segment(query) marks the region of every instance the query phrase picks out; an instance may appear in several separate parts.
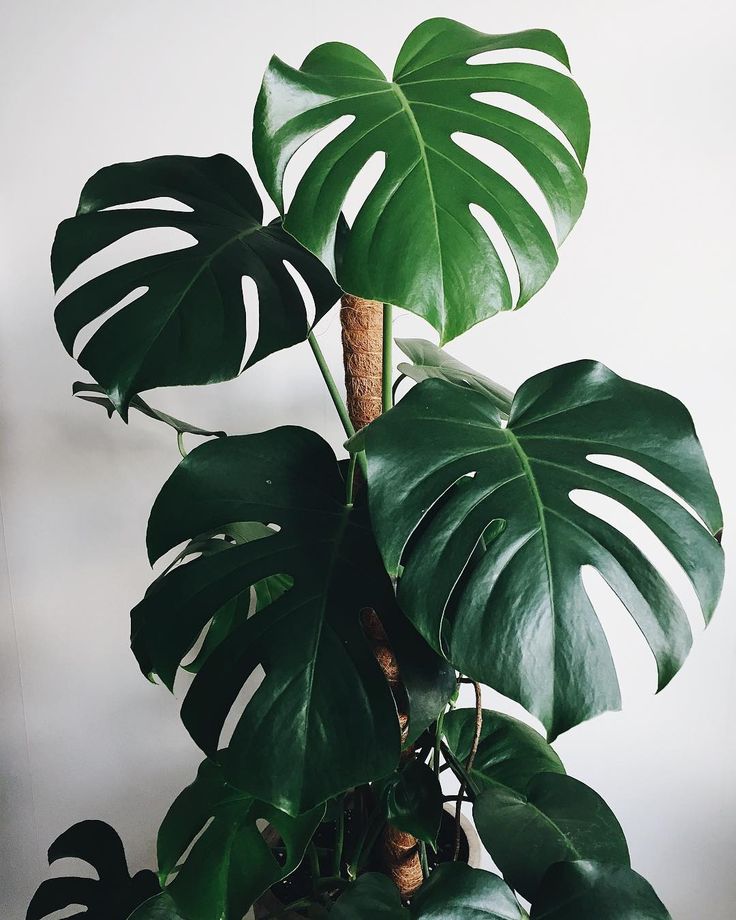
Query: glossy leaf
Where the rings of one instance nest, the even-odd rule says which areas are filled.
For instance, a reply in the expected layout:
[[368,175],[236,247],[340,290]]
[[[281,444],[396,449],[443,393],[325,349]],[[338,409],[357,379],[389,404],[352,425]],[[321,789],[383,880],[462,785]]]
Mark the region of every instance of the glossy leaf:
[[[272,525],[279,533],[178,566],[157,582],[132,614],[132,645],[144,673],[155,672],[171,688],[179,666],[217,611],[252,585],[280,574],[293,578],[293,587],[236,627],[201,667],[181,708],[184,723],[204,752],[225,764],[227,778],[240,789],[291,814],[300,813],[353,786],[391,773],[398,761],[400,741],[395,702],[361,629],[360,613],[366,606],[377,610],[391,636],[391,621],[402,616],[396,607],[393,588],[377,553],[363,508],[345,505],[345,484],[333,452],[319,436],[304,429],[289,427],[263,433],[207,442],[193,450],[174,472],[156,500],[149,523],[148,546],[152,561],[192,535],[227,529],[231,521],[253,521]],[[244,685],[261,665],[266,673],[239,719],[226,753],[217,753],[224,721]],[[427,648],[419,635],[414,632],[415,647]]]
[[412,898],[409,907],[403,907],[397,889],[388,877],[375,873],[363,875],[339,898],[329,916],[335,920],[371,920],[375,917],[387,920],[479,920],[521,920],[524,915],[512,892],[502,879],[487,871],[472,868],[460,863],[442,864],[433,871],[428,880]]
[[[284,227],[334,271],[342,288],[354,294],[402,306],[428,319],[446,342],[492,314],[513,307],[510,283],[495,246],[470,209],[474,205],[491,216],[511,250],[520,278],[520,306],[542,287],[558,262],[555,245],[541,218],[518,189],[491,166],[458,145],[457,134],[476,136],[503,148],[530,174],[552,211],[558,242],[563,240],[582,211],[587,187],[582,172],[589,142],[589,119],[585,100],[568,73],[533,63],[468,63],[488,51],[531,48],[568,68],[567,54],[559,37],[545,30],[531,30],[510,35],[488,35],[440,17],[421,24],[408,37],[398,55],[392,81],[361,51],[335,41],[313,49],[299,70],[273,57],[266,72],[254,116],[254,155],[265,186],[285,216]],[[385,167],[347,233],[337,266],[334,254],[337,223],[353,182],[372,155],[385,153]],[[296,150],[345,115],[352,120],[310,160],[286,213],[283,194],[285,171]],[[535,107],[564,134],[575,153],[544,127],[500,104],[487,104],[479,95],[503,92]]]
[[330,920],[368,920],[374,918],[378,920],[412,920],[409,910],[402,905],[398,890],[391,880],[385,875],[377,873],[368,873],[361,876],[339,898],[330,912]]
[[475,869],[460,863],[450,863],[438,866],[412,900],[411,915],[414,920],[478,920],[485,918],[492,920],[520,920],[523,916],[522,910],[509,886],[498,876],[485,870]]
[[426,339],[395,339],[396,344],[412,363],[403,362],[398,365],[398,371],[417,382],[428,379],[438,378],[453,383],[467,386],[488,396],[495,404],[502,415],[508,416],[514,393],[464,364]]
[[411,834],[435,849],[443,814],[443,793],[439,780],[431,768],[416,758],[412,758],[387,784],[386,792],[387,812],[387,820],[401,831]]
[[[136,396],[130,402],[130,408],[134,408],[144,415],[162,423],[174,429],[179,434],[192,434],[207,437],[213,436],[222,437],[226,436],[226,432],[207,430],[178,419],[152,407],[141,398]],[[112,418],[116,410],[110,399],[104,395],[105,391],[100,385],[92,383],[75,382],[72,387],[73,395],[85,401],[99,405],[107,412],[108,418]]]
[[568,776],[552,773],[541,773],[532,778],[524,794],[504,786],[491,784],[475,799],[473,815],[482,842],[509,883],[526,898],[532,900],[547,869],[556,862],[567,860],[592,859],[629,866],[628,848],[623,832],[614,815],[600,796],[584,784]]
[[[564,768],[557,754],[541,735],[523,722],[496,711],[483,710],[483,718],[479,745],[470,775],[479,789],[489,785],[503,785],[523,794],[533,776],[544,772],[565,773]],[[462,764],[468,761],[475,734],[475,709],[455,709],[446,714],[443,723],[443,728],[448,747]]]
[[[693,585],[706,620],[712,616],[723,582],[723,554],[715,535],[723,527],[720,506],[692,421],[684,406],[668,394],[625,380],[594,361],[578,361],[542,373],[525,382],[515,396],[507,427],[503,425],[494,402],[484,394],[440,380],[428,380],[415,386],[395,408],[356,436],[349,446],[367,450],[370,510],[376,536],[389,573],[403,572],[398,585],[399,603],[426,639],[460,671],[520,702],[543,722],[552,737],[597,713],[620,707],[620,692],[609,645],[580,577],[583,566],[594,566],[621,599],[648,642],[658,666],[659,689],[666,685],[683,663],[692,642],[691,632],[682,604],[639,547],[616,528],[579,506],[570,494],[582,489],[613,499],[638,516],[679,563]],[[589,459],[598,454],[633,462],[683,499],[689,510],[657,486]]]
[[670,915],[648,882],[634,871],[624,866],[609,865],[592,861],[576,861],[557,864],[551,868],[545,877],[531,911],[531,920],[639,920],[671,920]]
[[190,920],[180,913],[173,900],[167,892],[163,892],[141,904],[130,916],[127,920]]
[[[276,223],[262,225],[263,206],[247,171],[230,157],[220,154],[210,157],[162,156],[135,163],[121,163],[100,170],[84,185],[76,216],[61,223],[52,250],[52,268],[56,289],[95,253],[139,230],[169,227],[192,235],[196,244],[126,262],[86,282],[62,298],[56,310],[57,331],[70,355],[83,328],[125,301],[124,305],[105,320],[79,354],[78,362],[96,379],[124,419],[134,395],[159,386],[211,383],[231,379],[240,374],[246,343],[246,322],[241,279],[251,277],[258,290],[258,338],[245,366],[305,339],[309,328],[305,306],[297,285],[284,263],[289,262],[307,283],[314,298],[317,321],[336,301],[340,293],[324,268]],[[145,202],[162,198],[173,199],[187,207],[185,211],[145,207]]]
[[48,851],[49,865],[60,859],[74,858],[85,861],[95,869],[98,877],[58,877],[43,881],[33,896],[26,915],[26,920],[41,920],[59,911],[78,906],[84,909],[74,914],[66,914],[70,919],[81,918],[88,920],[125,920],[136,907],[159,892],[160,887],[154,873],[145,869],[130,877],[122,842],[114,829],[102,821],[88,820],[74,825],[57,838]]
[[[240,792],[227,783],[219,766],[205,760],[200,767],[196,780],[179,795],[163,821],[158,836],[158,860],[161,879],[164,884],[174,875],[167,888],[168,894],[187,920],[240,920],[257,898],[273,885],[293,872],[301,862],[305,850],[325,812],[324,804],[298,817],[291,817]],[[256,823],[262,819],[277,830],[286,854],[282,860],[274,854],[264,839]]]

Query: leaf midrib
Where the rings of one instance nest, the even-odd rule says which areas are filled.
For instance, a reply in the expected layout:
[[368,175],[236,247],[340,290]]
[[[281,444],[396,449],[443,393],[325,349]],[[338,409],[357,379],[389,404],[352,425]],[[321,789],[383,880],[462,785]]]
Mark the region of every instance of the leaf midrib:
[[442,327],[444,332],[447,318],[445,296],[444,264],[443,262],[435,193],[427,153],[427,147],[415,116],[408,99],[398,83],[392,82],[390,86],[400,103],[402,108],[406,115],[411,129],[415,137],[419,151],[420,159],[424,168],[432,209],[433,223],[435,232],[441,288],[440,287]]

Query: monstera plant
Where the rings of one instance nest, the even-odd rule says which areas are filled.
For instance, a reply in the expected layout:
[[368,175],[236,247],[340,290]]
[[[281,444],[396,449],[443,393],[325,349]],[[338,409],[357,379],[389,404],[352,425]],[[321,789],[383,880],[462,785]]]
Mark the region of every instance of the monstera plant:
[[[158,832],[158,872],[130,877],[117,835],[98,821],[77,825],[52,846],[51,857],[79,855],[99,867],[100,880],[56,878],[43,883],[27,912],[33,920],[70,905],[86,906],[87,916],[140,920],[239,920],[254,906],[257,917],[552,920],[662,920],[669,915],[649,884],[632,869],[624,832],[598,793],[569,776],[550,742],[583,721],[621,705],[616,664],[581,573],[592,566],[633,617],[657,664],[660,690],[679,671],[691,645],[691,632],[681,603],[640,546],[581,502],[577,493],[594,493],[625,507],[669,552],[691,582],[707,622],[715,611],[723,576],[720,505],[691,418],[675,397],[621,377],[590,359],[539,372],[513,393],[445,353],[440,346],[496,313],[521,307],[544,285],[585,202],[589,116],[560,39],[544,29],[492,36],[442,18],[418,26],[405,41],[390,80],[362,51],[338,42],[317,47],[298,68],[272,58],[254,112],[253,149],[259,174],[281,217],[264,225],[262,200],[246,170],[228,156],[166,156],[103,168],[83,187],[77,213],[60,225],[52,251],[53,282],[66,291],[56,310],[56,326],[68,352],[90,324],[95,328],[76,358],[94,380],[74,384],[75,394],[127,419],[131,407],[175,430],[182,457],[155,501],[146,533],[150,561],[167,561],[131,615],[132,650],[144,675],[172,690],[182,669],[190,672],[180,717],[205,758],[194,781],[173,803]],[[227,436],[171,417],[141,399],[152,388],[228,381],[269,355],[307,340],[346,432],[344,460],[319,434],[297,425]],[[75,286],[75,270],[111,244],[148,228],[174,228],[190,237],[181,247],[124,262]],[[339,300],[347,399],[336,384],[312,330]],[[419,315],[435,328],[440,341],[396,340],[406,360],[392,366],[392,310],[395,306]],[[512,158],[549,206],[547,223],[519,185],[485,154],[490,148]],[[547,733],[483,704],[481,685],[522,705]],[[478,866],[475,834],[463,806],[500,875]],[[283,189],[297,150],[303,171]],[[457,705],[463,684],[476,698],[468,709]],[[244,295],[243,278],[253,281],[258,298]],[[184,436],[204,439],[187,454]]]

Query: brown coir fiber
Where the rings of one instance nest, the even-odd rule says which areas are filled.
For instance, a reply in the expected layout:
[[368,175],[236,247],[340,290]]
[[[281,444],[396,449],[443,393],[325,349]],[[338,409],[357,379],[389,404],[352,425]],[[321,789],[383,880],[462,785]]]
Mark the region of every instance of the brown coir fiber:
[[379,301],[366,300],[346,294],[342,296],[340,312],[348,412],[356,430],[361,429],[380,415],[382,410],[382,350],[383,306]]

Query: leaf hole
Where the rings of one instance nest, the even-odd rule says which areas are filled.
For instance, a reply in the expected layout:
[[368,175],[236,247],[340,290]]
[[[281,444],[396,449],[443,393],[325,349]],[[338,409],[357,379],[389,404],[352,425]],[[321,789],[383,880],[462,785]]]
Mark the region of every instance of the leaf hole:
[[354,115],[346,114],[338,118],[305,141],[294,153],[289,159],[284,174],[282,184],[282,191],[284,203],[284,212],[289,210],[298,186],[307,170],[317,155],[348,128],[356,120]]
[[188,205],[176,199],[169,197],[159,197],[151,199],[147,199],[140,201],[119,204],[108,207],[102,210],[109,211],[124,210],[143,209],[164,210],[188,213],[193,213],[194,209]]
[[228,746],[246,707],[266,677],[264,667],[259,663],[249,675],[235,699],[224,721],[220,734],[218,748],[224,748]]
[[260,308],[258,287],[254,279],[245,275],[241,280],[241,287],[243,302],[245,310],[245,324],[246,328],[244,352],[241,361],[240,373],[244,371],[252,354],[258,342],[260,327]]
[[591,463],[620,472],[646,484],[662,492],[686,510],[707,530],[709,529],[703,520],[698,514],[684,499],[661,480],[652,474],[640,465],[628,459],[614,455],[602,454],[587,454],[586,459]]
[[314,323],[316,312],[316,307],[313,295],[307,283],[292,264],[284,259],[283,264],[286,270],[291,277],[298,289],[306,311],[307,325],[310,329]]
[[685,572],[671,553],[653,532],[636,514],[614,499],[588,490],[572,490],[569,495],[570,500],[579,507],[610,525],[632,541],[637,548],[641,551],[670,586],[681,602],[693,633],[703,632],[704,624],[695,590]]
[[374,187],[376,186],[386,168],[386,154],[381,151],[375,151],[368,159],[356,174],[345,196],[343,206],[343,214],[351,227]]
[[565,75],[570,76],[568,68],[554,57],[544,52],[533,49],[519,48],[508,48],[504,49],[495,49],[481,52],[468,59],[467,64],[474,66],[489,64],[514,63],[526,63],[540,65],[557,71]]
[[471,99],[501,108],[527,119],[543,128],[563,145],[579,163],[577,156],[571,143],[564,133],[551,118],[526,100],[512,94],[503,92],[480,92],[471,94]]
[[497,253],[504,272],[507,276],[510,288],[512,308],[518,302],[520,293],[520,278],[516,262],[506,238],[493,217],[484,208],[472,203],[469,206],[470,212],[483,229]]
[[487,139],[458,132],[452,135],[452,139],[457,145],[489,166],[520,192],[542,221],[552,239],[557,239],[556,229],[553,214],[541,189],[531,174],[512,154],[501,145]]

